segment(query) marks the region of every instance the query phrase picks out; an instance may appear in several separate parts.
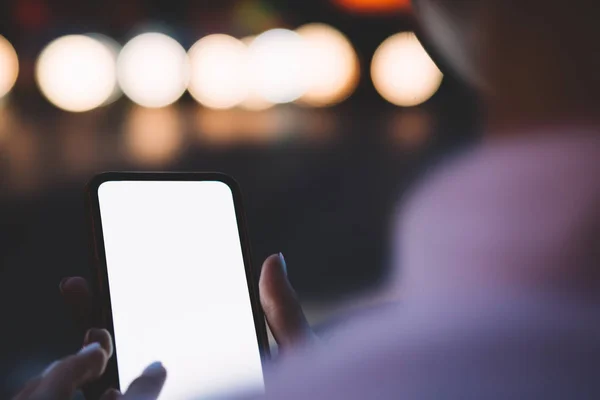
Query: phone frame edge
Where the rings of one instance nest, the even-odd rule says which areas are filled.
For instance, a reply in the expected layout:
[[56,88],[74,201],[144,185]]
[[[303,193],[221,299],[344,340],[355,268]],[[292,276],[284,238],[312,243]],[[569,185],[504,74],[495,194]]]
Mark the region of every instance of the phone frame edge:
[[264,313],[260,302],[258,282],[252,263],[251,249],[245,211],[240,186],[234,178],[226,174],[217,172],[104,172],[93,177],[85,186],[86,219],[90,238],[90,245],[92,257],[92,287],[94,298],[99,301],[93,304],[92,319],[93,326],[107,329],[113,337],[114,345],[114,355],[110,361],[105,374],[107,383],[111,387],[120,388],[118,373],[116,340],[114,333],[111,298],[108,283],[108,275],[98,194],[98,189],[103,183],[113,181],[212,181],[221,182],[227,185],[232,193],[245,270],[247,285],[249,292],[255,328],[258,341],[263,369],[270,358],[270,349]]

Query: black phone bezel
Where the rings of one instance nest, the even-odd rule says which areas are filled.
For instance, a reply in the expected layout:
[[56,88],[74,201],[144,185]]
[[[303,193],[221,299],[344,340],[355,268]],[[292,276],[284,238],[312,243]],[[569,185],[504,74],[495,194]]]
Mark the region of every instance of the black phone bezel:
[[95,176],[85,187],[85,194],[86,210],[92,255],[92,287],[94,298],[92,321],[93,326],[106,329],[111,333],[114,343],[114,355],[109,362],[103,381],[103,386],[108,387],[120,388],[117,359],[117,344],[118,338],[115,337],[112,314],[112,306],[108,281],[107,267],[98,194],[98,190],[103,183],[115,181],[207,181],[220,182],[226,184],[232,192],[247,282],[263,369],[270,356],[270,350],[264,314],[260,303],[258,281],[253,268],[248,231],[240,186],[231,176],[222,173],[212,172],[106,172]]

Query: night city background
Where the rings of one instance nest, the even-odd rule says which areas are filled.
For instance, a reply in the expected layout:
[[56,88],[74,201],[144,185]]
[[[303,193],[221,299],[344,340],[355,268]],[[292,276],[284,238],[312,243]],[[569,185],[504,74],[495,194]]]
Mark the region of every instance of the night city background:
[[50,361],[77,348],[80,342],[62,303],[57,285],[64,276],[90,276],[90,259],[84,215],[83,186],[92,176],[103,171],[218,171],[230,174],[242,185],[255,268],[271,253],[284,252],[290,277],[312,321],[321,322],[372,289],[385,277],[389,254],[389,231],[395,207],[404,190],[433,163],[477,139],[476,101],[465,86],[440,64],[441,73],[411,33],[416,30],[408,0],[231,0],[209,1],[160,0],[96,1],[60,0],[4,0],[0,5],[0,275],[2,327],[0,398],[5,398]]

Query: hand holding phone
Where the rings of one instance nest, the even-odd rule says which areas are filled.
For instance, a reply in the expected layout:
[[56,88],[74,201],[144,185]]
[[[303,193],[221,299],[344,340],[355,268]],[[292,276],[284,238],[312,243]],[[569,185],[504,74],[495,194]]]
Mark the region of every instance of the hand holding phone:
[[[73,397],[76,391],[101,376],[113,352],[113,348],[110,333],[104,330],[92,329],[85,335],[95,340],[82,348],[76,353],[51,363],[41,374],[29,380],[13,398],[13,400],[32,400],[36,399],[55,400],[62,400]],[[160,393],[166,377],[166,372],[160,363],[153,363],[144,370],[138,378],[133,382],[124,394],[114,389],[110,389],[103,393],[101,400],[156,400]]]
[[[280,350],[285,351],[298,345],[318,340],[312,331],[308,323],[291,285],[287,278],[286,269],[279,254],[274,254],[266,259],[262,266],[259,284],[260,290],[259,295],[266,319]],[[62,279],[59,288],[68,311],[71,315],[74,323],[82,336],[84,346],[100,339],[84,333],[93,326],[94,304],[101,303],[97,297],[92,294],[91,286],[84,278],[76,276]],[[86,399],[96,399],[110,387],[114,387],[114,381],[108,376],[83,388]]]
[[209,398],[216,395],[253,390],[264,390],[262,365],[268,354],[266,330],[251,267],[239,192],[233,180],[221,174],[135,174],[114,173],[100,175],[88,186],[88,204],[91,218],[97,281],[95,285],[102,300],[98,321],[114,334],[116,363],[113,370],[115,383],[127,388],[147,363],[160,359],[169,369],[169,380],[162,391],[165,399]]
[[[161,174],[157,179],[156,174],[126,174],[129,176],[117,175],[113,174],[112,177],[104,175],[104,181],[110,183],[114,182],[118,183],[105,186],[110,189],[104,193],[109,195],[106,205],[121,217],[111,219],[122,226],[123,222],[130,227],[124,229],[129,233],[123,236],[123,229],[118,229],[116,238],[121,235],[119,240],[115,240],[112,242],[121,243],[141,237],[146,237],[148,233],[155,233],[150,236],[152,240],[156,240],[156,222],[158,221],[162,227],[171,227],[170,231],[170,235],[162,237],[161,242],[166,240],[172,242],[174,237],[173,231],[181,233],[181,225],[176,225],[181,223],[189,229],[197,229],[198,223],[194,224],[189,224],[190,220],[189,215],[196,213],[196,219],[198,216],[197,208],[204,209],[204,221],[210,220],[210,218],[229,218],[229,221],[235,221],[229,230],[229,239],[236,237],[238,244],[237,253],[242,262],[238,262],[238,267],[236,275],[229,273],[222,277],[216,280],[206,279],[222,290],[214,292],[214,288],[208,287],[202,292],[204,296],[204,300],[198,298],[194,299],[179,294],[180,289],[187,287],[189,292],[191,288],[188,283],[189,279],[181,281],[181,275],[178,280],[173,280],[173,275],[168,273],[169,269],[168,262],[174,254],[177,256],[181,253],[193,251],[182,258],[178,258],[178,265],[188,265],[182,270],[187,274],[195,270],[189,267],[189,262],[198,256],[198,243],[189,238],[182,238],[182,241],[176,241],[176,246],[184,246],[179,248],[177,252],[170,251],[162,254],[162,263],[168,265],[164,267],[156,263],[156,259],[161,257],[151,257],[147,259],[145,265],[152,264],[155,270],[160,271],[158,275],[161,287],[164,283],[164,280],[171,280],[170,290],[174,290],[177,295],[173,296],[178,302],[182,302],[185,307],[175,307],[172,311],[177,311],[186,310],[186,318],[178,318],[168,315],[176,322],[171,322],[171,326],[176,323],[186,325],[187,328],[198,329],[201,325],[202,320],[206,315],[210,315],[213,322],[213,327],[217,327],[223,335],[219,335],[220,344],[217,348],[226,349],[223,353],[210,348],[214,357],[219,356],[213,365],[217,367],[228,363],[223,356],[229,354],[231,358],[229,362],[240,363],[239,350],[236,355],[231,352],[231,349],[240,349],[240,342],[246,342],[246,349],[250,349],[250,353],[255,351],[254,362],[255,372],[259,371],[262,380],[262,369],[256,367],[260,364],[256,360],[260,359],[260,354],[261,346],[265,346],[265,342],[261,343],[259,337],[260,323],[262,323],[262,317],[257,323],[256,314],[260,312],[260,307],[257,308],[257,304],[252,297],[252,277],[248,273],[248,269],[244,259],[244,253],[245,249],[243,249],[244,236],[243,228],[243,220],[240,224],[239,204],[236,204],[237,188],[233,182],[222,182],[225,178],[220,175],[211,174],[210,179],[203,179],[209,177],[205,174],[201,177],[197,174],[177,174],[177,176],[170,174]],[[295,294],[288,281],[282,263],[281,257],[277,256],[271,256],[265,263],[262,270],[260,286],[262,291],[261,298],[261,302],[266,313],[267,319],[273,331],[275,337],[281,345],[286,346],[290,345],[297,341],[311,340],[312,334],[309,329],[301,309],[297,302]],[[120,312],[130,307],[129,312],[122,313],[131,317],[131,320],[142,320],[142,325],[160,325],[161,322],[155,313],[148,314],[144,309],[148,303],[140,300],[143,298],[151,302],[156,300],[151,297],[155,294],[151,291],[144,292],[142,289],[143,296],[140,295],[139,286],[146,283],[146,287],[151,286],[155,288],[160,284],[157,283],[149,285],[149,278],[146,273],[135,273],[131,275],[123,280],[123,276],[117,272],[112,275],[114,280],[115,277],[122,282],[111,285],[114,290],[115,286],[121,294],[118,307]],[[86,326],[92,323],[89,318],[90,312],[89,306],[91,298],[91,294],[85,282],[80,278],[73,278],[63,282],[61,289],[68,304],[70,304],[75,313],[76,319]],[[103,300],[104,306],[100,308],[103,309],[105,322],[113,316],[115,307],[114,300],[111,303],[113,309],[112,313],[108,313],[105,298],[111,298],[109,291],[108,296],[106,291],[110,290],[111,272],[111,265],[121,265],[121,267],[114,267],[120,272],[127,271],[131,272],[131,268],[137,268],[128,266],[136,260],[131,259],[133,253],[135,259],[145,248],[149,248],[154,252],[154,246],[139,247],[134,251],[129,251],[136,246],[126,245],[128,246],[121,246],[123,251],[122,257],[127,261],[120,264],[111,263],[110,258],[107,253],[104,262],[106,266],[106,273],[98,275],[105,278],[104,286],[100,285],[100,293],[95,296]],[[240,294],[244,294],[248,300],[245,302],[246,306],[238,307],[244,304],[244,301],[239,302],[234,306],[233,310],[237,312],[241,310],[246,313],[246,317],[251,316],[250,320],[254,319],[254,331],[259,333],[253,333],[242,337],[243,330],[237,329],[233,326],[229,326],[226,324],[240,324],[240,319],[235,317],[230,308],[225,312],[214,312],[215,305],[231,305],[236,302],[230,299],[235,298],[241,299]],[[203,331],[197,331],[195,335],[190,335],[185,344],[189,349],[182,347],[180,354],[185,353],[190,363],[193,358],[194,363],[198,363],[197,358],[207,354],[204,346],[204,350],[197,350],[207,344],[201,340],[207,337],[207,332]],[[203,201],[210,200],[211,196],[200,196],[196,191],[196,197],[190,196],[189,188],[196,188],[191,191],[197,190],[201,185],[205,188],[218,189],[213,193],[220,193],[220,197],[216,196],[217,202],[213,195],[213,203],[220,207],[224,204],[229,214],[225,213],[220,214],[214,210],[211,214],[206,214],[206,203],[202,204]],[[194,389],[188,388],[197,394],[199,390],[204,390],[211,385],[197,384],[197,382],[202,382],[201,372],[197,367],[193,367],[191,372],[187,373],[186,378],[190,382],[194,381],[194,385],[199,387]],[[135,347],[140,338],[144,339],[146,329],[131,328],[131,324],[125,331],[133,345],[127,347],[127,349]],[[119,356],[119,336],[118,329],[114,329],[117,349],[117,361],[115,369],[117,369],[119,363],[126,363],[131,359],[135,360],[138,355],[132,355],[126,350],[124,351],[126,359]],[[101,207],[101,197],[100,190],[98,190],[98,202],[94,203],[93,190],[92,193],[92,212],[96,203],[98,212],[95,217],[94,222],[102,224],[107,223],[102,220]],[[173,330],[164,328],[162,329],[171,332],[162,337],[156,337],[151,339],[160,342],[167,343],[167,347],[171,353],[174,347],[169,343],[173,341]],[[234,280],[234,285],[237,278],[238,286],[240,281],[245,283],[244,290],[238,290],[228,296],[223,297],[222,291],[230,290],[232,286],[230,280]],[[138,197],[137,201],[124,202],[118,201],[113,201],[111,207],[111,196],[113,196],[113,200],[121,196],[125,196],[131,199],[136,197],[136,193],[131,193],[135,185]],[[168,313],[169,307],[165,305],[165,296],[159,296],[160,301],[153,304],[163,313]],[[173,207],[169,207],[169,202],[174,202],[179,203],[179,208],[173,212]],[[223,235],[205,235],[205,240],[211,240],[212,236],[223,239]],[[222,375],[227,369],[227,375],[230,379],[232,368],[222,368]],[[238,384],[232,384],[232,381],[227,383],[228,388],[236,387],[242,387]],[[173,360],[176,365],[181,365],[182,356]],[[217,256],[212,252],[214,260],[220,258],[225,259],[229,256],[221,257],[221,252]],[[132,301],[134,305],[127,305],[129,295],[135,297]],[[212,361],[203,359],[202,361],[209,369]],[[135,315],[136,312],[146,314],[142,319]],[[183,198],[188,200],[187,204],[184,208],[181,203]],[[184,387],[189,384],[179,381],[178,387]],[[249,337],[254,337],[254,344],[250,345],[251,341],[245,340]],[[209,228],[215,224],[204,224],[204,228]],[[205,304],[213,302],[213,310]],[[247,323],[245,333],[252,330],[247,328],[252,325]],[[143,218],[144,210],[146,216],[151,214],[152,218]],[[113,382],[117,375],[121,377],[120,371],[113,376]],[[239,279],[241,270],[242,276],[246,275],[245,279]],[[171,373],[171,369],[165,360],[165,364]],[[106,245],[106,241],[103,237],[102,245]],[[214,375],[210,379],[210,372],[208,380],[212,379],[214,384]],[[205,296],[208,292],[213,294],[208,297]],[[110,221],[111,210],[107,215]],[[233,251],[228,253],[236,253],[235,245]],[[124,341],[127,342],[128,338],[124,335]],[[128,317],[125,323],[131,323]],[[165,395],[165,399],[174,397]],[[172,216],[167,219],[164,214]],[[177,218],[173,218],[174,214],[180,216]],[[195,312],[200,309],[204,311],[198,313]],[[131,235],[133,228],[136,234]],[[98,249],[98,243],[96,239],[96,249]],[[131,185],[136,182],[146,184],[137,184]],[[171,183],[166,185],[156,183]],[[139,192],[141,186],[146,186]],[[140,230],[140,227],[145,227],[145,230]],[[221,301],[214,302],[220,297]],[[225,265],[234,265],[230,262]],[[139,359],[135,364],[141,363]],[[128,380],[125,375],[123,380]],[[166,299],[172,299],[168,295]],[[174,329],[179,333],[180,329]],[[203,383],[207,383],[206,377]],[[199,185],[200,181],[205,184]],[[207,182],[212,184],[206,186]],[[108,221],[108,226],[112,223]],[[201,304],[195,308],[196,304]],[[143,353],[138,350],[138,354]],[[101,185],[96,186],[99,189]],[[175,220],[175,226],[172,225]],[[237,221],[237,227],[234,225]],[[236,241],[230,241],[231,244]],[[233,335],[228,332],[234,332]],[[156,216],[157,213],[162,215]],[[95,231],[99,228],[96,226]],[[186,214],[186,218],[182,217]],[[142,242],[138,240],[138,244]],[[204,352],[201,356],[200,352]]]

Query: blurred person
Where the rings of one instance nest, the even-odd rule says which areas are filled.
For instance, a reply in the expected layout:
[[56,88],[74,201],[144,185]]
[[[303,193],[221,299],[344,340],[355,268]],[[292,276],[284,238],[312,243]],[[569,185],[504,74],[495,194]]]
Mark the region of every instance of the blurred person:
[[[596,174],[600,173],[600,88],[599,9],[593,1],[524,0],[512,2],[501,0],[415,0],[415,8],[428,43],[465,79],[477,89],[487,109],[486,139],[480,146],[434,170],[406,199],[397,217],[395,273],[388,286],[397,303],[346,322],[323,347],[308,325],[285,273],[285,263],[278,255],[269,258],[263,267],[260,283],[262,305],[275,338],[289,353],[267,375],[270,399],[415,399],[600,398],[600,383],[596,374],[600,363],[600,181]],[[63,296],[84,322],[91,299],[85,281],[73,277],[62,283]]]

